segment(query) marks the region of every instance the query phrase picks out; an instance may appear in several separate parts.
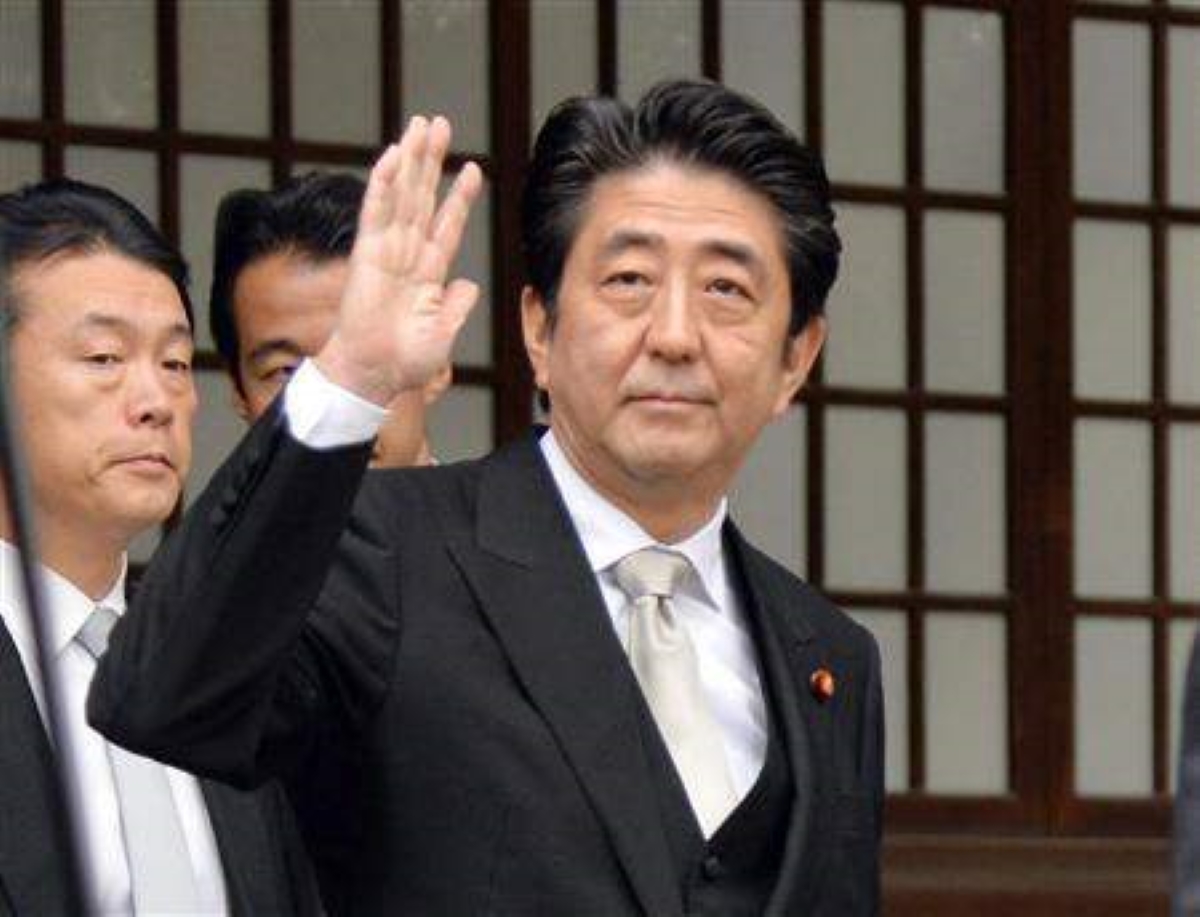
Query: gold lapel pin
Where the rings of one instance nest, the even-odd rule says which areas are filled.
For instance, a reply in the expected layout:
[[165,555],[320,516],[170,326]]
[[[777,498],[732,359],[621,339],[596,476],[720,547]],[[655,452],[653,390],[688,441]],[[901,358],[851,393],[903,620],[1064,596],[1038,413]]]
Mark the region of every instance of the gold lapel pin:
[[809,682],[812,693],[819,703],[825,703],[834,696],[836,689],[836,682],[832,673],[828,669],[820,668],[811,673]]

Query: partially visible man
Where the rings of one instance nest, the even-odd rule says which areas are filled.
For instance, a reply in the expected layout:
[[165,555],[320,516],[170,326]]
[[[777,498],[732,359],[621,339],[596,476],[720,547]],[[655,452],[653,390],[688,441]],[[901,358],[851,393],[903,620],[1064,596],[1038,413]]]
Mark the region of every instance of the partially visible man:
[[1200,917],[1200,640],[1194,642],[1184,685],[1181,736],[1174,815],[1174,877],[1172,900],[1172,917]]
[[[275,191],[242,190],[229,193],[218,209],[214,247],[214,271],[210,303],[210,330],[233,382],[235,410],[249,423],[257,419],[269,406],[304,358],[318,354],[335,326],[365,185],[353,175],[316,172],[294,179]],[[389,407],[389,416],[374,443],[371,463],[377,468],[429,464],[432,458],[426,431],[426,410],[450,384],[451,372],[448,365],[419,392],[404,392]]]
[[[84,893],[96,915],[316,913],[312,879],[279,789],[249,795],[207,783],[111,746],[85,723],[85,698],[111,624],[125,609],[126,548],[135,536],[165,519],[176,505],[190,464],[192,419],[197,405],[191,372],[193,342],[185,263],[140,213],[124,200],[101,188],[63,180],[0,195],[0,323],[7,338],[15,418],[29,469],[45,608],[66,733],[71,790],[87,857]],[[42,723],[44,708],[36,651],[21,586],[6,499],[0,497],[0,915],[69,915],[81,912],[70,896],[62,819],[54,804],[52,748]]]

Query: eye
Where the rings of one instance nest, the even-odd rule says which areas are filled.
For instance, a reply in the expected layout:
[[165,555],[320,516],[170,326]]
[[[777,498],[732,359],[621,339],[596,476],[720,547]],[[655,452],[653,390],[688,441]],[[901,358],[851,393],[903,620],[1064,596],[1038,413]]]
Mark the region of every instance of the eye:
[[190,361],[182,359],[169,359],[164,361],[163,367],[173,373],[184,375],[190,374],[192,367]]
[[624,270],[613,273],[606,278],[604,282],[606,286],[626,287],[630,287],[642,285],[649,283],[648,278],[639,272],[631,270]]
[[272,368],[263,373],[261,378],[266,381],[278,384],[282,384],[289,380],[295,372],[297,368],[297,364],[283,364]]
[[742,284],[728,278],[716,278],[708,284],[708,290],[722,297],[737,297],[751,299],[749,291]]
[[122,361],[121,357],[117,354],[109,352],[96,352],[85,355],[84,362],[97,367],[107,368],[119,365]]

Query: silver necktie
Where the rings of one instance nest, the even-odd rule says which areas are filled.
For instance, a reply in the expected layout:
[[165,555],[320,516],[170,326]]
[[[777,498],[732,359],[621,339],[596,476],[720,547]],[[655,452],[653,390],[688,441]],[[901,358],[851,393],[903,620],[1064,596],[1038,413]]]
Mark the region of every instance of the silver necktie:
[[[165,767],[156,761],[134,755],[110,743],[106,743],[118,798],[135,911],[138,915],[195,913],[200,910],[199,891]],[[109,633],[118,618],[111,609],[97,605],[75,638],[96,660],[106,651]]]
[[614,568],[617,583],[630,600],[627,653],[633,669],[705,836],[710,838],[737,803],[719,729],[703,689],[694,647],[684,624],[678,619],[673,601],[674,591],[691,565],[684,556],[657,548],[646,548],[625,557]]

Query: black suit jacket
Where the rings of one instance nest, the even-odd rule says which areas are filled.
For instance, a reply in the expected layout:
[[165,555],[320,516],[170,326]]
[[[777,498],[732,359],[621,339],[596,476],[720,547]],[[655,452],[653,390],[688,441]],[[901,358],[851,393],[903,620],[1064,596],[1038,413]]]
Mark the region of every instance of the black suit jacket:
[[[95,725],[115,740],[208,775],[247,785],[276,774],[286,781],[323,876],[326,905],[344,913],[401,915],[683,915],[680,881],[674,878],[638,724],[644,704],[572,525],[532,437],[477,463],[364,475],[367,448],[320,452],[301,447],[270,414],[244,442],[154,561],[131,611],[116,628],[88,706]],[[762,637],[758,654],[797,787],[782,867],[767,913],[847,917],[877,914],[882,762],[882,719],[877,650],[869,635],[813,591],[746,543],[731,525],[725,535]],[[835,673],[837,693],[822,704],[808,686],[818,667]]]
[[[52,752],[18,653],[6,629],[0,623],[0,917],[76,917],[82,910],[71,898],[64,857],[68,840],[53,790]],[[248,916],[318,914],[316,886],[279,785],[255,793],[242,792],[204,780],[202,789],[221,858],[231,914]]]
[[1174,883],[1172,899],[1172,917],[1200,917],[1200,639],[1193,643],[1184,686],[1180,754],[1174,816]]

